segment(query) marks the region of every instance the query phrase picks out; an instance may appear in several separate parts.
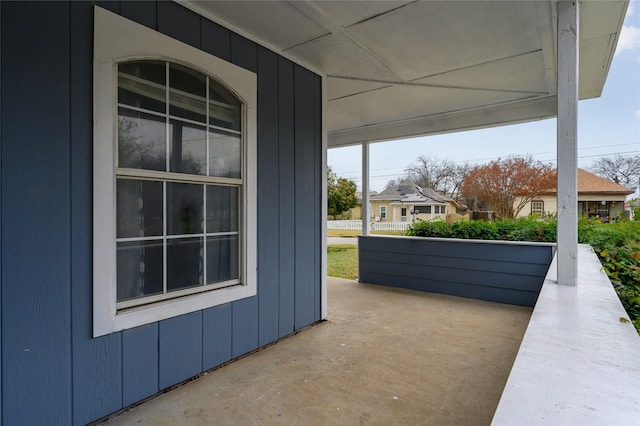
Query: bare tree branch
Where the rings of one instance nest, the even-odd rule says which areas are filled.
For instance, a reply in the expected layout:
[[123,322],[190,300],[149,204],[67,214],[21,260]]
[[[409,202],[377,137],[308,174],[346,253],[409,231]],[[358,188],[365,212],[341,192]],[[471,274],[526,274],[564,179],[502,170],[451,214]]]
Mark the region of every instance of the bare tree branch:
[[618,155],[614,157],[606,157],[598,159],[591,164],[588,169],[592,172],[602,177],[626,187],[637,187],[640,183],[640,155],[632,156],[624,156]]

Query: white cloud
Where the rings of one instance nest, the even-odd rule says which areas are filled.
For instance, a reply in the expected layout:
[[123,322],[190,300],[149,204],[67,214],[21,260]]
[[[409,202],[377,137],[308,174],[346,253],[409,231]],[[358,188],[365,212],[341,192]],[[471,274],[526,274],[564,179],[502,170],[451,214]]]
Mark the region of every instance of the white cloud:
[[623,25],[616,49],[616,54],[620,53],[626,50],[634,50],[640,48],[640,27],[638,27]]
[[640,120],[640,110],[636,110],[635,113],[636,117]]
[[635,1],[631,0],[633,1],[630,1],[626,12],[625,18],[626,18],[630,17],[633,13],[634,11]]

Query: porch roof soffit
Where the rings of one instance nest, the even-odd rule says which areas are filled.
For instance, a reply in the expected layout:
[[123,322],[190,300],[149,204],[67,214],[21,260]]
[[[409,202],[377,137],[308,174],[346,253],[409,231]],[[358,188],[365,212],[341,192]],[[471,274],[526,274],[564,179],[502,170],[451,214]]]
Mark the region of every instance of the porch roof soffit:
[[[313,1],[201,1],[187,0],[180,3],[202,15],[236,31],[286,57],[327,77],[327,118],[330,147],[487,127],[553,117],[556,113],[556,41],[557,1],[345,1],[335,2]],[[582,0],[580,30],[579,98],[586,99],[600,96],[613,56],[629,0],[606,1]]]

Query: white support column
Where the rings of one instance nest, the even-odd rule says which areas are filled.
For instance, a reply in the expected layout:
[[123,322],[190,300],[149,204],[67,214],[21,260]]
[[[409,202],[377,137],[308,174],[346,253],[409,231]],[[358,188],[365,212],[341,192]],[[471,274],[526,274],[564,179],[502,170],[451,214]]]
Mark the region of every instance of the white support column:
[[369,182],[369,143],[362,143],[362,235],[366,236],[369,235],[370,225]]
[[577,225],[578,219],[577,206],[577,131],[578,75],[579,53],[579,1],[563,1],[558,1],[557,40],[557,65],[558,69],[557,86],[557,197],[558,213],[557,246],[558,285],[577,285]]
[[321,206],[321,299],[321,319],[327,319],[328,315],[327,278],[327,219],[328,215],[327,196],[327,161],[328,139],[327,110],[328,101],[327,88],[327,77],[323,75],[321,88],[322,104],[321,131],[322,137],[321,144],[322,142],[321,153],[322,157],[321,161],[322,171],[322,179],[321,200],[323,200]]

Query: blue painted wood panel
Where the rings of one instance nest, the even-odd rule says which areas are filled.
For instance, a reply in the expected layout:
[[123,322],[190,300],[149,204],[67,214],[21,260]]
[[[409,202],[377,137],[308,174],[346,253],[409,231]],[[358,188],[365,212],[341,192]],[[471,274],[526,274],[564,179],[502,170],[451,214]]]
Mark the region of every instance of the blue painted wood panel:
[[73,65],[71,69],[71,206],[70,210],[71,228],[71,272],[73,375],[73,420],[75,424],[84,424],[122,408],[122,390],[121,339],[118,333],[93,339],[92,336],[92,179],[92,96],[92,25],[93,7],[90,2],[71,2],[71,54]]
[[230,34],[229,30],[219,25],[204,18],[201,18],[201,48],[202,50],[227,61],[230,61],[230,51],[231,49]]
[[258,48],[258,109],[261,113],[258,120],[258,276],[259,328],[259,345],[261,346],[277,340],[279,336],[279,272],[277,243],[279,238],[279,206],[277,202],[279,195],[279,176],[277,172],[279,165],[278,140],[278,56],[265,48]]
[[71,370],[70,231],[69,211],[70,207],[70,137],[70,60],[70,12],[68,3],[2,3],[2,143],[2,248],[2,348],[3,424],[42,424],[44,418],[55,419],[58,424],[71,424]]
[[532,307],[535,305],[539,292],[523,291],[503,288],[436,280],[430,278],[405,276],[386,274],[376,274],[373,280],[359,281],[368,284],[377,284],[387,286],[449,295],[501,303]]
[[[368,238],[366,242],[368,250],[382,250],[386,247],[388,252],[409,253],[431,256],[447,256],[454,253],[456,258],[463,258],[487,260],[499,260],[508,259],[513,262],[519,262],[543,264],[548,263],[548,249],[539,249],[545,245],[506,244],[499,242],[492,244],[482,242],[447,240],[441,241],[416,238],[402,238],[396,239],[391,247],[385,239],[375,238]],[[485,251],[483,247],[491,247]]]
[[201,17],[193,12],[176,3],[167,1],[160,1],[156,3],[157,7],[157,25],[158,31],[199,49],[201,38],[200,29]]
[[258,71],[257,67],[258,63],[257,56],[257,45],[251,41],[234,33],[231,33],[230,38],[230,61],[234,64],[256,73]]
[[232,304],[226,304],[207,309],[203,311],[203,352],[202,359],[204,371],[224,363],[232,359]]
[[[0,188],[2,188],[2,131],[1,133],[2,125],[2,58],[2,42],[3,38],[2,25],[2,5],[0,2]],[[2,382],[3,384],[2,375],[2,359],[3,355],[2,348],[2,332],[1,334],[2,326],[2,287],[1,283],[2,271],[2,262],[0,261],[0,423],[3,419],[2,412],[2,403],[3,399],[2,396],[3,390]],[[2,259],[2,227],[0,223],[0,260]],[[2,198],[0,195],[0,219],[2,216]]]
[[122,406],[126,406],[141,400],[159,391],[159,354],[158,350],[159,336],[159,327],[157,323],[147,325],[124,331],[122,335]]
[[364,283],[379,284],[519,305],[533,306],[536,300],[552,259],[554,249],[553,245],[535,244],[476,243],[462,240],[444,240],[412,238],[393,238],[359,237],[359,280]]
[[202,311],[199,311],[165,320],[159,322],[159,389],[164,389],[196,375],[202,371]]
[[121,10],[121,2],[116,0],[97,0],[95,4],[99,6],[114,13],[119,14]]
[[315,265],[314,230],[315,207],[314,187],[316,183],[314,176],[314,169],[307,166],[314,163],[314,146],[315,141],[314,128],[315,123],[314,114],[314,77],[312,73],[298,66],[294,66],[295,138],[295,197],[296,201],[295,216],[295,250],[296,254],[295,263],[295,328],[299,329],[315,322],[314,295],[315,276],[314,269]]
[[279,267],[279,338],[295,332],[295,260],[296,256],[295,243],[295,213],[296,203],[291,194],[295,194],[295,158],[294,135],[294,85],[293,62],[281,57],[278,60],[278,82],[279,94],[278,98],[279,164],[278,174],[279,178],[279,188],[278,201],[279,207],[279,233],[278,237]]
[[250,352],[258,348],[259,333],[258,318],[258,297],[252,297],[236,301],[232,303],[232,357],[235,358]]
[[545,275],[548,269],[548,264],[518,262],[501,259],[492,260],[454,257],[443,255],[421,255],[409,253],[395,253],[380,251],[363,251],[361,259],[365,261],[395,264],[421,265],[426,267],[455,268],[463,270],[468,270],[470,274],[474,271],[487,272],[496,272],[508,274],[531,275],[539,277]]
[[120,10],[122,16],[141,24],[153,29],[157,29],[157,6],[155,2],[144,0],[128,0],[121,3]]
[[361,262],[363,270],[368,274],[384,274],[405,277],[426,277],[430,280],[466,284],[478,284],[495,287],[521,290],[528,291],[539,291],[544,275],[540,276],[525,275],[516,273],[508,273],[474,270],[463,268],[459,269],[455,267],[444,267],[428,265],[423,265],[419,263],[408,263],[404,262],[400,263],[377,261],[362,259]]
[[[233,329],[232,344],[232,356],[236,357],[257,349],[259,336],[258,297],[254,297],[237,301],[232,303],[232,324]],[[257,48],[256,44],[232,32],[230,39],[230,58],[232,63],[254,72],[257,72]],[[259,116],[264,112],[260,111]]]

